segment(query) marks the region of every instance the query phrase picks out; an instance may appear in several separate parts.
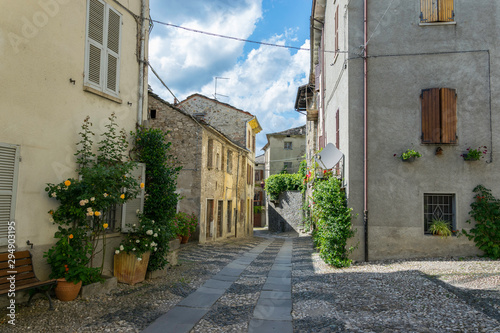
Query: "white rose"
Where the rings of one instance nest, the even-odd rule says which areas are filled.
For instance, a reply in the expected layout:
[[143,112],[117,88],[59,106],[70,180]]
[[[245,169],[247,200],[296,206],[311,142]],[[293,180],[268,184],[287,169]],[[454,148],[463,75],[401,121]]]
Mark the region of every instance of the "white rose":
[[140,240],[136,240],[136,243],[140,243]]
[[57,196],[55,192],[54,192],[50,195],[55,198]]
[[149,235],[153,235],[153,230],[150,230],[146,231],[146,234]]
[[119,254],[121,252],[119,250],[115,250],[115,254]]
[[139,257],[138,256],[137,260],[140,261],[143,259]]
[[158,234],[156,233],[155,232],[153,236],[155,237],[158,237]]
[[133,248],[132,251],[135,251],[136,249],[137,248]]
[[122,245],[120,245],[120,250],[123,251],[124,250],[124,246]]

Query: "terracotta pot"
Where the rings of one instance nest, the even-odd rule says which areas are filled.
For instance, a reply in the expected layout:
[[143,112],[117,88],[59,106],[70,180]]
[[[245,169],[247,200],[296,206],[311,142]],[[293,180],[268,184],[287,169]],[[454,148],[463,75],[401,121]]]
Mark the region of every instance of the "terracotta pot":
[[182,241],[183,236],[181,235],[179,235],[177,236],[180,241]]
[[189,237],[190,236],[182,236],[181,243],[181,244],[185,244],[188,243]]
[[78,295],[81,288],[82,282],[83,281],[79,281],[78,283],[69,282],[64,278],[59,278],[61,279],[57,279],[57,284],[55,289],[55,293],[57,298],[62,301],[71,301],[75,299]]
[[117,278],[118,282],[125,283],[133,285],[137,283],[141,282],[145,280],[146,272],[148,265],[150,254],[150,252],[145,252],[142,256],[140,261],[135,254],[130,254],[123,252],[118,253],[114,255],[114,276]]

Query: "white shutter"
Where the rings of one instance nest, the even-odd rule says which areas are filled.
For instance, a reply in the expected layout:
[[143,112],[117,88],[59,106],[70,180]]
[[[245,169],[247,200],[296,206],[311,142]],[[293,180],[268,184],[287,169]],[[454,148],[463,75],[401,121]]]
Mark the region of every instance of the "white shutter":
[[111,93],[116,95],[118,93],[119,73],[119,63],[120,57],[119,55],[121,38],[121,15],[111,7],[107,7],[107,12],[107,64],[106,69],[107,73],[106,78],[106,88]]
[[17,183],[19,154],[19,146],[13,145],[9,145],[0,143],[0,246],[7,245],[8,225],[9,222],[14,220]]
[[[140,223],[136,213],[138,210],[142,212],[144,208],[145,188],[142,188],[135,199],[128,200],[122,207],[121,232],[127,232],[131,229],[128,225],[136,224]],[[131,172],[131,176],[137,179],[138,183],[145,183],[145,177],[146,165],[143,163],[139,163],[137,168],[136,168]]]
[[122,15],[112,8],[102,0],[88,0],[87,9],[86,53],[85,54],[85,84],[98,90],[117,96],[119,91],[119,74]]

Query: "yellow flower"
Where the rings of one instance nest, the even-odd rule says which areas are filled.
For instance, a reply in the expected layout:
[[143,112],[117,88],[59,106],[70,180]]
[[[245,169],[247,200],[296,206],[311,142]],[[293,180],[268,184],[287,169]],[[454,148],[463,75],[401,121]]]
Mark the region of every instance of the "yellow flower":
[[94,214],[96,215],[94,216],[99,216],[102,214],[98,211],[97,210]]
[[140,188],[144,188],[145,184],[144,183],[140,183]]
[[107,229],[108,228],[108,224],[106,223],[104,223],[103,226],[104,229]]
[[121,194],[120,197],[121,199],[125,199],[125,194]]
[[70,186],[71,185],[71,181],[69,180],[67,180],[64,182],[65,186]]
[[71,239],[75,238],[74,237],[73,234],[70,234],[69,237]]
[[51,209],[49,212],[50,215],[53,215],[54,213],[53,209],[52,211]]

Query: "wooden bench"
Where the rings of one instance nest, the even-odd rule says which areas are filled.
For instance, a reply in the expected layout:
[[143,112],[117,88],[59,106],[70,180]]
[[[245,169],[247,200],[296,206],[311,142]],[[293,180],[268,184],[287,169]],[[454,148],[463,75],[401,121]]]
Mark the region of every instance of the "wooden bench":
[[[7,294],[12,292],[11,286],[11,282],[15,281],[15,292],[26,290],[33,290],[34,292],[30,293],[28,304],[30,304],[33,297],[36,293],[42,293],[49,299],[49,309],[53,310],[52,302],[49,293],[50,288],[41,288],[43,287],[55,285],[57,284],[57,280],[53,279],[45,281],[40,281],[36,276],[33,267],[31,253],[28,251],[18,251],[13,253],[15,258],[15,263],[13,258],[9,259],[9,253],[0,253],[0,295]],[[10,278],[14,276],[14,280]]]

